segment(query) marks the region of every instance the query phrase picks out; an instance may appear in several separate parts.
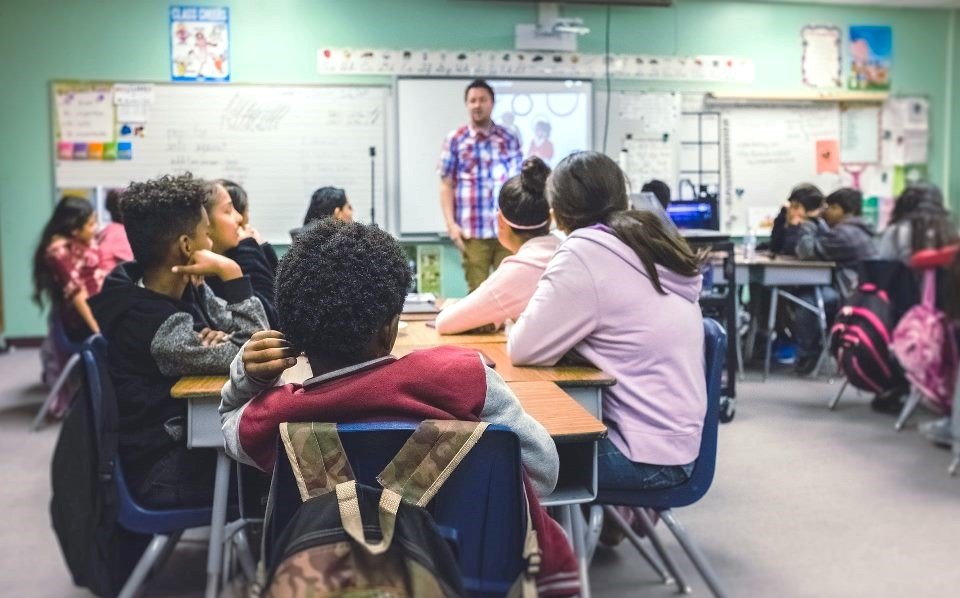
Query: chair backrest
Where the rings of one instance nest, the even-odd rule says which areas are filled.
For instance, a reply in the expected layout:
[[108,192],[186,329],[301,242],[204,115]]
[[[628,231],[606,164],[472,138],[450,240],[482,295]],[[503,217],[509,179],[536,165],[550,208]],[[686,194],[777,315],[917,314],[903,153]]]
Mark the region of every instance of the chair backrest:
[[49,313],[48,320],[51,338],[57,352],[65,358],[79,352],[83,349],[84,343],[79,343],[70,339],[65,328],[61,312],[57,307],[53,307]]
[[665,509],[686,506],[694,503],[704,496],[712,483],[716,463],[722,376],[725,360],[727,341],[726,331],[712,318],[703,318],[705,367],[707,399],[707,405],[702,432],[700,448],[693,473],[687,482],[679,486],[657,490],[604,491],[598,500],[605,503],[631,505]]
[[[519,574],[523,565],[522,550],[526,521],[519,442],[514,432],[500,426],[490,426],[473,449],[444,484],[440,491],[427,507],[437,525],[454,531],[454,546],[465,588],[473,595],[504,594]],[[418,424],[389,422],[385,423],[343,424],[337,426],[341,441],[358,482],[377,488],[376,477],[400,449]],[[300,504],[299,492],[283,449],[279,447],[271,498],[272,514],[265,544],[269,564],[271,548]]]
[[95,428],[98,454],[107,451],[104,467],[113,477],[118,499],[118,521],[126,530],[149,534],[209,525],[212,509],[208,507],[155,511],[142,507],[131,494],[126,482],[117,450],[117,399],[107,365],[107,341],[100,335],[93,335],[82,344],[81,354],[87,380],[87,390]]

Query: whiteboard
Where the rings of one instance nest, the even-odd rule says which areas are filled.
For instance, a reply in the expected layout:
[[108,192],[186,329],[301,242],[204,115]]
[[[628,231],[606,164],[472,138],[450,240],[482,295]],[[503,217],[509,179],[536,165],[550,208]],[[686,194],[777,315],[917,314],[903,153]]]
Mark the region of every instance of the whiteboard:
[[[399,232],[405,235],[432,235],[445,234],[446,228],[439,201],[439,178],[437,169],[444,140],[451,131],[467,123],[468,116],[464,103],[464,90],[471,79],[398,78],[396,87],[397,117]],[[537,122],[550,123],[549,138],[553,147],[553,157],[545,161],[554,165],[571,152],[591,149],[592,85],[587,81],[541,80],[492,80],[487,80],[495,90],[494,122],[510,127],[520,138],[521,148],[525,156],[530,151]]]
[[792,105],[727,107],[722,109],[722,141],[721,230],[734,235],[743,234],[755,227],[759,233],[764,234],[794,186],[801,183],[815,184],[826,194],[838,188],[842,181],[839,173],[817,173],[816,143],[820,140],[840,140],[840,112],[837,104],[807,106]]
[[[354,87],[158,84],[153,88],[153,101],[148,105],[143,135],[132,137],[132,160],[62,160],[55,156],[55,179],[57,188],[96,187],[119,187],[165,174],[189,171],[200,177],[233,179],[245,188],[250,198],[251,223],[269,242],[289,244],[289,230],[302,223],[312,192],[318,187],[330,185],[344,188],[354,208],[354,217],[361,222],[370,221],[371,177],[370,147],[376,148],[374,168],[376,219],[381,223],[385,216],[385,155],[388,87]],[[53,85],[56,103],[58,84]]]

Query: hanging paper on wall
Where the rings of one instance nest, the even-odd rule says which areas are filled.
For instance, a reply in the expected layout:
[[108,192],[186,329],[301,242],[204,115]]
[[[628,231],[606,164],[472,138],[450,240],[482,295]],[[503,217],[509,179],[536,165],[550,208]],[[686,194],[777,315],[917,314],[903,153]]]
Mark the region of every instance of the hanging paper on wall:
[[225,7],[199,6],[172,6],[170,12],[171,79],[175,81],[230,81],[229,9]]
[[836,88],[842,85],[842,69],[841,46],[842,33],[839,28],[830,26],[807,26],[802,31],[803,48],[802,69],[803,83],[809,86],[821,88]]
[[109,87],[82,91],[67,91],[56,94],[57,125],[60,139],[64,141],[81,142],[105,142],[114,140],[114,108]]
[[880,156],[880,136],[881,118],[880,107],[867,105],[865,106],[851,106],[841,111],[841,143],[840,158],[844,164],[874,164],[879,162]]
[[835,139],[829,139],[827,140],[818,140],[816,143],[816,170],[817,174],[828,173],[839,173],[840,167],[840,161],[839,142]]
[[849,81],[849,88],[859,90],[889,90],[891,83],[892,51],[892,28],[888,26],[850,26],[850,41],[851,67]]

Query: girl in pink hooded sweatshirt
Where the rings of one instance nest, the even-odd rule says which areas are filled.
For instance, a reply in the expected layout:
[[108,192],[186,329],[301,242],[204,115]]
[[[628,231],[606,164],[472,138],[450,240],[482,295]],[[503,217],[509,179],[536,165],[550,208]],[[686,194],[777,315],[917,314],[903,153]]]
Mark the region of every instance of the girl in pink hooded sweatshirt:
[[547,181],[547,192],[558,227],[569,235],[550,261],[525,311],[509,334],[508,350],[513,364],[553,366],[571,350],[616,378],[617,384],[603,391],[603,418],[610,435],[600,443],[598,454],[598,481],[601,488],[625,490],[672,487],[688,480],[698,454],[706,405],[702,317],[698,301],[701,287],[700,260],[679,235],[668,230],[655,213],[629,210],[625,176],[614,161],[599,152],[581,152],[563,159]]
[[529,301],[548,263],[560,244],[560,238],[550,233],[550,208],[545,195],[545,184],[551,169],[539,158],[534,156],[526,159],[523,163],[520,175],[512,177],[502,186],[498,200],[498,239],[501,245],[514,254],[504,259],[493,274],[465,298],[443,309],[436,319],[436,330],[441,334],[456,334],[487,326],[497,329],[507,320],[517,320]]

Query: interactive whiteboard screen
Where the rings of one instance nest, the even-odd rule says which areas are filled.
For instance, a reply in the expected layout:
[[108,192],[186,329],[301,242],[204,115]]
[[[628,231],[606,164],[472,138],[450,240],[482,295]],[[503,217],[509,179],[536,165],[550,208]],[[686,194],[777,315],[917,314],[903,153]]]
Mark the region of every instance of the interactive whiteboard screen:
[[[397,86],[399,232],[405,235],[425,235],[444,234],[446,229],[439,202],[439,177],[437,169],[444,140],[451,131],[467,123],[469,118],[464,101],[464,92],[471,79],[435,79],[399,78]],[[508,128],[518,136],[524,158],[534,153],[553,166],[570,153],[591,149],[592,87],[590,81],[568,80],[487,80],[496,92],[493,121]]]

